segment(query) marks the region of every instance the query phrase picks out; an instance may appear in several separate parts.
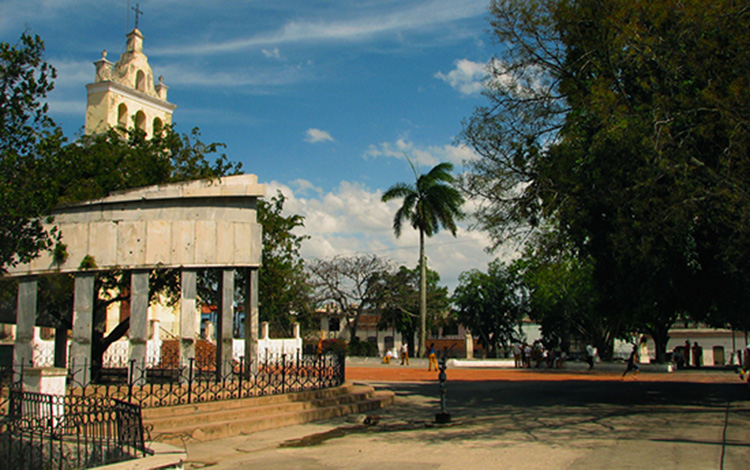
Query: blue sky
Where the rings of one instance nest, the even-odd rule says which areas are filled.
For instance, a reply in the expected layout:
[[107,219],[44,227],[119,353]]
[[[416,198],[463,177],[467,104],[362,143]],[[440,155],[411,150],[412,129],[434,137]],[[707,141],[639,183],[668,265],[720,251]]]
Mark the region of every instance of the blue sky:
[[[416,266],[418,241],[416,232],[406,231],[396,240],[390,227],[398,203],[382,204],[379,197],[392,183],[413,181],[413,175],[404,155],[418,161],[424,171],[440,161],[451,161],[460,173],[464,160],[474,158],[471,151],[455,142],[463,121],[485,99],[479,94],[486,64],[498,47],[488,35],[488,0],[321,0],[246,0],[141,0],[139,28],[144,35],[144,51],[156,76],[162,75],[169,88],[168,100],[178,106],[173,118],[181,134],[200,127],[204,141],[226,143],[225,153],[268,186],[269,196],[282,189],[287,198],[286,210],[306,216],[305,233],[311,236],[302,249],[306,258],[329,258],[338,254],[373,253],[403,265]],[[46,59],[59,71],[55,89],[49,97],[51,115],[71,139],[83,130],[86,97],[85,85],[94,81],[94,62],[105,48],[112,62],[124,51],[126,33],[134,27],[133,0],[3,0],[0,4],[0,41],[14,43],[25,29],[42,37],[46,45]],[[485,233],[467,230],[468,221],[463,223],[456,238],[444,232],[427,241],[429,266],[439,272],[444,284],[454,288],[459,272],[474,268],[484,269],[494,256],[483,252],[488,243]]]

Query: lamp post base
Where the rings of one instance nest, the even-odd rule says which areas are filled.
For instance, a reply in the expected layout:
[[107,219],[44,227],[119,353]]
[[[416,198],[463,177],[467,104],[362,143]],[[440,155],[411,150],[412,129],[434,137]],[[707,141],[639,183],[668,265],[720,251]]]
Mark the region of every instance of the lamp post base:
[[451,422],[451,417],[450,413],[444,412],[440,412],[435,415],[435,423],[440,424],[445,424]]

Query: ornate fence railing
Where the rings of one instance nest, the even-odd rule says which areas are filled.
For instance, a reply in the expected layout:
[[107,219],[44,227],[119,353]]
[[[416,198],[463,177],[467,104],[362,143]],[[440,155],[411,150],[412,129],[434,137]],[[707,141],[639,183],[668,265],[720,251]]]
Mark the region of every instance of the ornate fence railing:
[[92,370],[90,376],[95,379],[89,384],[82,383],[83,372],[88,365],[71,363],[68,378],[68,393],[81,396],[110,397],[134,403],[146,408],[243,398],[331,388],[342,384],[345,379],[345,359],[343,354],[327,354],[319,356],[278,354],[262,354],[258,361],[247,363],[242,359],[224,362],[218,366],[214,363],[204,363],[191,359],[181,367],[173,363],[159,364],[141,363],[130,361],[127,368]]
[[[147,453],[141,416],[141,408],[158,407],[299,392],[340,386],[345,380],[345,354],[298,355],[262,354],[258,360],[246,363],[243,358],[218,365],[192,359],[180,367],[175,360],[159,363],[130,361],[125,368],[109,368],[93,367],[89,364],[69,363],[66,396],[55,396],[22,391],[21,386],[25,369],[23,365],[6,370],[0,376],[0,462],[8,463],[8,468],[31,469],[64,469],[87,468],[137,457]],[[83,383],[85,376],[90,378],[88,383]]]
[[136,458],[151,453],[146,447],[140,406],[110,398],[85,397],[70,395],[52,395],[23,391],[14,384],[9,390],[7,412],[0,422],[0,460],[5,468],[29,470],[54,469],[61,470],[90,468]]

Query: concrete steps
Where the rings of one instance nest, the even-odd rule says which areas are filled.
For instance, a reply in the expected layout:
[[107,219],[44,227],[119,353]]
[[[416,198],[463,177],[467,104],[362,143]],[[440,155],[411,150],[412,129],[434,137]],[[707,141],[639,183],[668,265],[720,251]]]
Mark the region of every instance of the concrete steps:
[[268,396],[144,409],[143,414],[144,424],[153,426],[150,437],[155,441],[176,445],[180,445],[186,440],[205,441],[255,432],[263,430],[342,416],[354,413],[362,413],[383,407],[393,403],[394,395],[390,392],[375,392],[371,386],[347,382],[341,386],[329,389]]

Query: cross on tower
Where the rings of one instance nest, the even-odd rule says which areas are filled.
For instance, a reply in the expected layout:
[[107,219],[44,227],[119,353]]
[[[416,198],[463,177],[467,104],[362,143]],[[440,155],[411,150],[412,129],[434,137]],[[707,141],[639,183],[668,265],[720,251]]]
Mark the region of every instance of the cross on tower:
[[137,3],[135,7],[131,7],[131,8],[135,13],[135,29],[138,29],[139,17],[140,14],[141,16],[144,12],[139,8],[139,3]]

